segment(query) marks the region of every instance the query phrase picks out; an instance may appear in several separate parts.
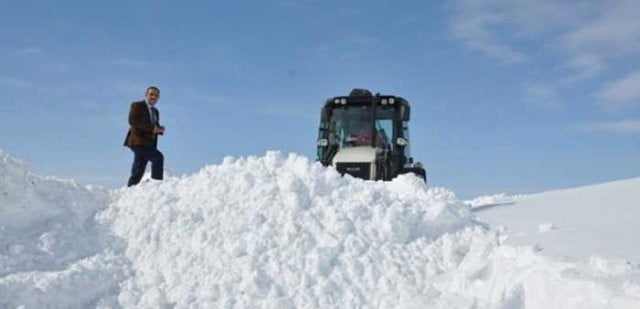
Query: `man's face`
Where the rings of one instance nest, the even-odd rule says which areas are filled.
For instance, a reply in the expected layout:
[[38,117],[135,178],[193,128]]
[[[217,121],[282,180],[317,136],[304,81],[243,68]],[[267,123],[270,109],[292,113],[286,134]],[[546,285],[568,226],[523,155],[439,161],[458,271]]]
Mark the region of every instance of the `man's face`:
[[148,104],[152,105],[152,106],[156,104],[159,99],[160,94],[159,93],[157,90],[153,89],[149,89],[146,94],[145,96],[148,103]]

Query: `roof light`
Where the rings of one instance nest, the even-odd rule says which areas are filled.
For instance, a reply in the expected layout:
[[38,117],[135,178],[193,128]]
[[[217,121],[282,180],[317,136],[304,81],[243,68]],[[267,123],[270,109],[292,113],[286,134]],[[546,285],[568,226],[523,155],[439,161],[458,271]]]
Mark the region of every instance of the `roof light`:
[[336,98],[333,100],[334,105],[335,104],[340,104],[340,99]]
[[347,103],[347,99],[346,98],[342,98],[341,100],[340,98],[340,102],[342,105],[346,105]]
[[389,98],[389,104],[394,104],[395,102],[395,98]]
[[387,98],[383,98],[381,101],[382,106],[383,105],[386,105],[388,102]]

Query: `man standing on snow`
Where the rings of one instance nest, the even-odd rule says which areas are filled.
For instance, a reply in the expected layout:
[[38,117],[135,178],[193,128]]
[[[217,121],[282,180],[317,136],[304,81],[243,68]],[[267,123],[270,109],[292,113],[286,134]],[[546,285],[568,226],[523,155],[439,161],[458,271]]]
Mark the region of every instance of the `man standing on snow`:
[[159,124],[159,111],[154,107],[158,102],[160,94],[160,90],[155,86],[151,86],[147,88],[145,95],[145,100],[131,103],[128,119],[130,127],[126,137],[124,145],[130,148],[134,154],[134,159],[128,184],[129,187],[138,184],[143,176],[147,163],[151,161],[152,166],[151,179],[163,180],[163,169],[164,159],[163,155],[157,148],[157,141],[158,135],[163,135],[165,128]]

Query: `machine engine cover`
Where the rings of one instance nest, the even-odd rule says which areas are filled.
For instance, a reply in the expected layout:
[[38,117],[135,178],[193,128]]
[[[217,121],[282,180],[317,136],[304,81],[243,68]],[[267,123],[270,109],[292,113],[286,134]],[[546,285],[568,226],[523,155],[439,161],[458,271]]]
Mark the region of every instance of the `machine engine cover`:
[[371,170],[371,163],[361,163],[347,162],[345,163],[337,163],[336,168],[340,174],[345,175],[343,174],[348,174],[354,177],[364,179],[372,179],[370,174]]
[[358,147],[349,147],[340,149],[333,158],[332,165],[342,174],[349,174],[355,177],[370,180],[374,180],[376,175],[376,159],[377,149],[369,146],[360,146]]

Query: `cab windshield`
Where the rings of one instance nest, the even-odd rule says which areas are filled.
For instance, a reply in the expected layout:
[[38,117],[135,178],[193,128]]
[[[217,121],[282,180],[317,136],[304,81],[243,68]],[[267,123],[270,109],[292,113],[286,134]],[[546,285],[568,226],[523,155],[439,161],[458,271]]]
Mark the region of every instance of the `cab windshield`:
[[340,149],[345,147],[368,146],[376,146],[384,148],[392,147],[390,142],[393,136],[393,108],[378,107],[376,110],[376,118],[373,122],[372,115],[371,106],[352,106],[350,107],[338,108],[333,110],[330,122],[329,144],[333,145]]

